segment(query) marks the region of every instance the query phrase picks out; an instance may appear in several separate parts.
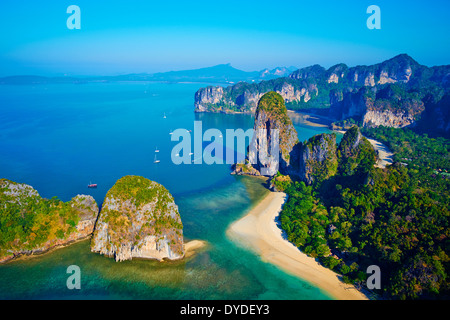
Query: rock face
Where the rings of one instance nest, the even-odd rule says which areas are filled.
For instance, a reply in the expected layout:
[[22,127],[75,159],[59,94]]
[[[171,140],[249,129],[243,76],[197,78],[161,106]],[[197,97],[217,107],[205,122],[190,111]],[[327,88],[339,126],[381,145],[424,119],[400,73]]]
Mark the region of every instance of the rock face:
[[[343,175],[353,175],[360,167],[365,170],[374,166],[377,161],[377,155],[369,141],[363,137],[358,127],[354,126],[347,131],[337,147],[335,134],[319,134],[302,143],[298,141],[297,133],[288,116],[282,97],[275,92],[269,92],[262,97],[258,104],[255,119],[254,129],[255,133],[249,147],[249,153],[245,164],[237,164],[232,167],[232,174],[276,177],[280,177],[279,173],[300,179],[309,185],[319,184],[340,172]],[[259,153],[262,148],[267,148],[276,137],[269,134],[265,135],[263,130],[258,131],[260,128],[268,131],[272,129],[278,129],[280,133],[279,138],[279,157],[269,158],[264,161],[259,161]]]
[[[401,127],[415,125],[425,109],[433,109],[443,97],[449,94],[450,88],[450,66],[427,67],[419,64],[405,53],[383,62],[368,66],[357,66],[349,68],[344,64],[339,64],[326,69],[318,65],[302,68],[290,74],[290,76],[257,83],[246,83],[242,82],[226,88],[216,87],[201,88],[196,94],[195,101],[195,111],[200,112],[239,112],[255,114],[258,100],[267,92],[274,91],[282,95],[288,109],[307,109],[324,113],[327,109],[329,116],[338,120],[342,120],[353,117],[365,126],[375,126],[382,125],[394,127]],[[450,126],[447,122],[439,124],[440,130],[450,134]],[[430,110],[430,118],[437,119]],[[443,109],[438,108],[436,115]],[[386,95],[390,91],[395,94]],[[431,100],[428,95],[434,96]]]
[[343,119],[352,118],[361,119],[363,126],[383,126],[400,128],[414,124],[417,118],[425,109],[424,103],[419,98],[416,93],[410,94],[397,85],[388,85],[381,89],[364,87],[353,92],[352,91],[341,94],[337,92],[332,92],[330,99],[333,103],[330,112],[335,119]]
[[78,195],[68,202],[62,202],[56,199],[49,200],[41,198],[37,191],[29,185],[16,183],[5,179],[0,179],[0,214],[3,218],[2,222],[10,228],[0,230],[0,263],[21,255],[41,253],[52,248],[85,238],[92,234],[99,210],[95,200],[90,196]]
[[300,151],[301,149],[299,175],[300,179],[309,185],[319,183],[339,173],[344,176],[349,176],[354,174],[358,169],[365,170],[374,166],[377,160],[376,153],[369,141],[363,136],[357,126],[353,126],[351,129],[347,130],[338,146],[336,144],[336,134],[322,134],[314,136],[300,146]]
[[244,113],[253,114],[256,112],[258,102],[263,95],[270,91],[274,91],[281,95],[287,103],[296,103],[300,101],[307,102],[318,94],[317,84],[310,84],[304,81],[298,81],[287,78],[280,78],[272,80],[249,84],[250,83],[240,82],[236,85],[224,88],[218,86],[214,87],[211,86],[199,89],[195,95],[195,112],[202,112]]
[[299,176],[301,180],[310,185],[314,183],[318,183],[334,175],[337,171],[338,164],[336,152],[336,134],[321,134],[310,138],[307,142],[300,144],[300,155]]
[[219,86],[215,87],[211,86],[200,90],[196,92],[195,97],[195,110],[198,112],[203,112],[207,111],[210,105],[217,105],[222,100],[223,96],[223,88]]
[[134,176],[126,176],[117,181],[115,185],[108,191],[97,222],[91,244],[91,251],[115,258],[116,261],[130,260],[134,258],[141,258],[163,260],[163,259],[176,260],[184,257],[184,250],[181,218],[177,207],[171,194],[161,185],[142,177]]
[[[285,174],[291,174],[296,173],[297,166],[295,162],[297,157],[294,146],[298,143],[298,138],[297,133],[287,113],[283,98],[277,93],[272,91],[265,94],[260,100],[256,111],[254,127],[254,135],[250,144],[248,159],[252,166],[236,166],[234,172],[238,174],[247,174],[256,175],[273,176],[279,171]],[[266,150],[268,157],[262,156],[261,150]],[[272,143],[278,142],[277,146],[273,147]],[[272,154],[276,151],[276,155]]]

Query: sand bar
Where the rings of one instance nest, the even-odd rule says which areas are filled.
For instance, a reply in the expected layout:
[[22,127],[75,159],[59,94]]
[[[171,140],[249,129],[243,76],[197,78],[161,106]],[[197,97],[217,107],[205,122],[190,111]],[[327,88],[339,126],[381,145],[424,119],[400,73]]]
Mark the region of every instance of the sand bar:
[[227,231],[227,236],[231,239],[254,251],[260,256],[262,260],[276,265],[286,272],[302,279],[321,289],[334,299],[343,300],[367,300],[367,297],[353,286],[346,284],[339,280],[338,275],[334,272],[322,266],[312,258],[303,253],[291,243],[283,238],[283,232],[277,225],[276,220],[286,199],[286,194],[278,192],[271,192],[245,216],[239,220],[231,224]]
[[200,240],[192,240],[188,242],[187,241],[184,245],[185,253],[185,258],[189,258],[202,248],[206,246],[206,241]]

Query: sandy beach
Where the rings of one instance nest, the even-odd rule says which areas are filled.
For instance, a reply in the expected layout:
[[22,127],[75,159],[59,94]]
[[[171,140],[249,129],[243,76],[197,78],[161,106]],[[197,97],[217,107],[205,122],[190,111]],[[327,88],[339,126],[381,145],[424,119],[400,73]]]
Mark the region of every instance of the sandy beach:
[[339,280],[338,275],[334,272],[322,266],[312,258],[303,253],[291,243],[283,238],[283,233],[276,223],[276,219],[286,199],[286,194],[278,192],[271,192],[244,217],[232,224],[227,231],[227,237],[254,251],[259,255],[263,261],[275,264],[284,271],[307,281],[325,292],[334,299],[343,300],[367,300],[367,297],[353,286],[346,284]]
[[328,128],[332,121],[332,120],[324,116],[318,115],[310,114],[303,112],[298,111],[288,110],[288,114],[291,119],[300,122],[304,123],[306,125],[316,127],[321,127]]
[[188,242],[187,241],[184,245],[185,253],[185,258],[188,258],[192,256],[198,251],[202,248],[206,246],[206,241],[198,240],[192,240]]
[[388,165],[391,165],[393,162],[393,153],[389,150],[387,146],[376,140],[367,138],[374,148],[374,149],[378,151],[379,160],[376,166],[380,168],[385,168],[387,164]]

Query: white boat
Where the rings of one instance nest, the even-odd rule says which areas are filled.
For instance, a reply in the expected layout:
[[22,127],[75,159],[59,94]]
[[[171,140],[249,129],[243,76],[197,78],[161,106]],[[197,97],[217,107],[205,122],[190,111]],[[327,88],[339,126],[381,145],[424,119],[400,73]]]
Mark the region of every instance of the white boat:
[[159,150],[156,146],[155,153],[159,153]]
[[164,120],[166,118],[166,114],[164,112],[164,118],[163,116]]
[[160,159],[159,161],[157,158],[155,153],[154,163],[160,163]]

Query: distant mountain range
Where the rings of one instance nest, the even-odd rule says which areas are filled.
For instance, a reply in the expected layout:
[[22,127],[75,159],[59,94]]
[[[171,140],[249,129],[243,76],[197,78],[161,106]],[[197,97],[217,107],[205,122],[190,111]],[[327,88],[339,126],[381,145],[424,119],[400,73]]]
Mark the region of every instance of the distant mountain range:
[[326,69],[318,65],[315,65],[297,70],[288,76],[255,83],[241,82],[229,87],[211,86],[200,89],[195,95],[195,112],[254,113],[259,99],[266,93],[270,91],[278,92],[285,100],[287,108],[293,110],[306,110],[328,116],[337,121],[352,119],[364,126],[381,126],[394,127],[419,126],[426,131],[449,136],[450,132],[450,65],[430,67],[422,65],[406,54],[402,54],[375,65],[349,67],[344,64],[339,64]]
[[252,82],[258,82],[264,80],[268,80],[287,76],[298,68],[292,67],[278,67],[272,70],[266,69],[259,71],[248,72],[237,69],[228,64],[222,64],[216,66],[190,70],[164,72],[151,74],[147,73],[119,75],[120,76],[104,76],[82,77],[46,77],[30,75],[25,75],[11,76],[0,78],[0,84],[12,84],[17,85],[59,83],[78,83],[109,81],[152,81],[175,82],[202,82],[224,84],[233,84],[241,81]]

